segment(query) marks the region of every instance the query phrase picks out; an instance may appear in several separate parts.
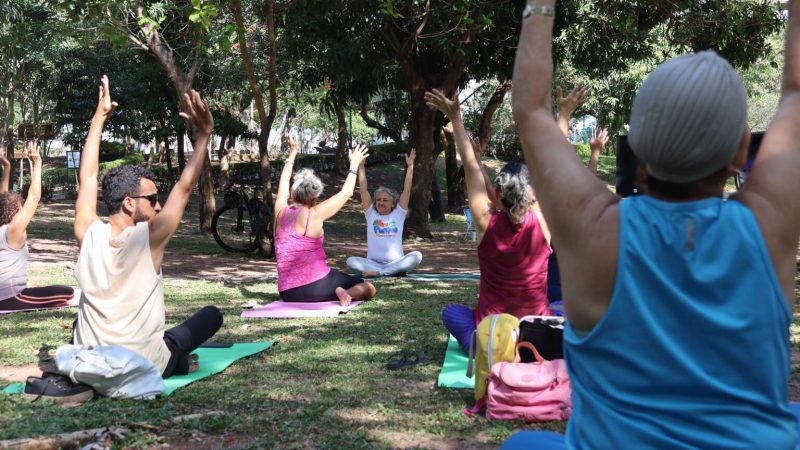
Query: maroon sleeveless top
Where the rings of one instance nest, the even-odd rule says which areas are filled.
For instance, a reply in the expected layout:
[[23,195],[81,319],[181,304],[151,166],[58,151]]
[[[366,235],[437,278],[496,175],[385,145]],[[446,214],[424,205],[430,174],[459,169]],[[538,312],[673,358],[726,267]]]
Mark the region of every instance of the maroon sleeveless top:
[[491,217],[486,231],[478,249],[480,273],[479,300],[473,315],[477,325],[487,314],[508,313],[519,318],[528,315],[549,315],[547,292],[547,277],[548,257],[553,252],[544,235],[536,213],[530,210],[523,223],[515,224],[511,221],[506,212],[495,211]]

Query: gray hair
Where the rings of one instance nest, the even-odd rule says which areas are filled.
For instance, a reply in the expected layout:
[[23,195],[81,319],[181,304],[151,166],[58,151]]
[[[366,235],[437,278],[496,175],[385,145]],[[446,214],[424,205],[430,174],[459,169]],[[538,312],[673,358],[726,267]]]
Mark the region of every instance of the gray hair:
[[374,197],[376,200],[379,193],[384,193],[388,194],[391,198],[392,200],[393,206],[396,206],[397,202],[398,196],[397,192],[389,188],[384,186],[379,186],[374,192]]
[[525,165],[517,162],[510,162],[505,165],[497,176],[495,182],[500,191],[500,199],[502,203],[508,210],[512,217],[519,221],[527,214],[534,202],[532,189],[530,186],[528,169]]
[[304,204],[310,203],[313,199],[321,195],[324,188],[322,181],[314,174],[313,170],[307,168],[299,170],[295,173],[293,178],[294,180],[291,189],[292,198],[296,202]]

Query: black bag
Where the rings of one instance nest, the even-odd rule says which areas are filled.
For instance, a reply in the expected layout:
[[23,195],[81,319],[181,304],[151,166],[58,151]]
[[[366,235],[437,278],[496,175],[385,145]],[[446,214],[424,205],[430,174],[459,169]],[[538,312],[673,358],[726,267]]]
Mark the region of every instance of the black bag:
[[[563,359],[563,340],[564,322],[563,318],[557,317],[537,317],[522,318],[520,324],[520,329],[519,342],[530,342],[535,346],[541,356],[546,360]],[[524,349],[520,349],[521,362],[535,362],[536,359],[533,353]]]

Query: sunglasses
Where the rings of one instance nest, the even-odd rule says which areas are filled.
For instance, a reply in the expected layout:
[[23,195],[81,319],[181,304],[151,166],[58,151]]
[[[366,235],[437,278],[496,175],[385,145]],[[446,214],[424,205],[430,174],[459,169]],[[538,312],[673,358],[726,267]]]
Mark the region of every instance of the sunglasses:
[[129,198],[137,199],[140,198],[146,199],[150,203],[151,207],[155,207],[159,200],[158,195],[158,193],[154,193],[152,194],[140,196],[130,196]]

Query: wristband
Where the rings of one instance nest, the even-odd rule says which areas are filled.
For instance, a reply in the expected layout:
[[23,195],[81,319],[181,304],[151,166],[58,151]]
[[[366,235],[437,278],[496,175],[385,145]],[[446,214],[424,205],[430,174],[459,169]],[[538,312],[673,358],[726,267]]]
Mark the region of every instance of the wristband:
[[523,11],[523,19],[526,19],[534,15],[538,15],[551,17],[555,15],[555,10],[553,6],[547,5],[537,5],[527,4]]
[[354,174],[354,175],[358,176],[358,172],[354,170],[350,169],[349,172],[350,174]]

